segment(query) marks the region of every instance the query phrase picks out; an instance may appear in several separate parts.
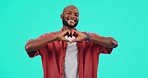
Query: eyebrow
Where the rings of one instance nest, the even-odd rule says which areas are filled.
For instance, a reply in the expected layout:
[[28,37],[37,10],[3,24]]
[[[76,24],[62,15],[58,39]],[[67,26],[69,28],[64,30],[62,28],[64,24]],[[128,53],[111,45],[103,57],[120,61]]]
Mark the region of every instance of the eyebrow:
[[[67,12],[73,12],[71,10],[67,10]],[[77,12],[74,13],[79,14],[78,10]]]

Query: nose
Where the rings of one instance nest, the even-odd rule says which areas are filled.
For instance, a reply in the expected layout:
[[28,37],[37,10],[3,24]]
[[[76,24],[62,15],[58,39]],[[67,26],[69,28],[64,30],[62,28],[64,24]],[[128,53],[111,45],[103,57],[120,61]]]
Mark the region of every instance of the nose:
[[71,21],[72,20],[73,20],[77,19],[73,16],[70,16]]
[[77,19],[75,15],[73,14],[72,13],[69,17],[69,19],[74,20],[76,20]]

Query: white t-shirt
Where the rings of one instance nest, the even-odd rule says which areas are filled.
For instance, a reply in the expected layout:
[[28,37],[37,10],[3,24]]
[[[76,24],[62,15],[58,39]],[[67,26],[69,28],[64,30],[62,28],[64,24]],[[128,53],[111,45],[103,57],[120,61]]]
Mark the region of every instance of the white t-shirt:
[[[65,66],[64,72],[65,70],[64,78],[78,78],[78,52],[76,44],[76,42],[72,43],[67,42],[67,45],[66,54],[64,68]],[[72,40],[76,38],[73,36],[71,37],[65,36],[65,38],[71,41]]]

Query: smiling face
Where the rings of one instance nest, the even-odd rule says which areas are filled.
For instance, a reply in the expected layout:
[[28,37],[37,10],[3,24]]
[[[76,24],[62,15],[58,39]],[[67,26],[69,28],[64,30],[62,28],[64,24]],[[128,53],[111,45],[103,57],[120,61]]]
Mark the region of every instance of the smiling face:
[[64,26],[68,26],[70,28],[75,28],[77,26],[79,18],[79,14],[78,10],[75,6],[71,5],[72,6],[66,6],[68,7],[64,8],[63,13],[61,15],[62,21]]

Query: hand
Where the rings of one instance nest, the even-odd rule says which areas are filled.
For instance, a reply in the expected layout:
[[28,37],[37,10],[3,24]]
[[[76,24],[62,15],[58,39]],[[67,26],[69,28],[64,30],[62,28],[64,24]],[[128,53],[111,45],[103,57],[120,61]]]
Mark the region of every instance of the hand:
[[71,30],[71,35],[75,37],[76,38],[69,43],[82,41],[86,40],[86,37],[88,37],[84,34],[76,30]]
[[70,34],[70,30],[66,30],[56,35],[56,40],[60,40],[63,41],[68,42],[70,41],[66,39],[65,36]]

